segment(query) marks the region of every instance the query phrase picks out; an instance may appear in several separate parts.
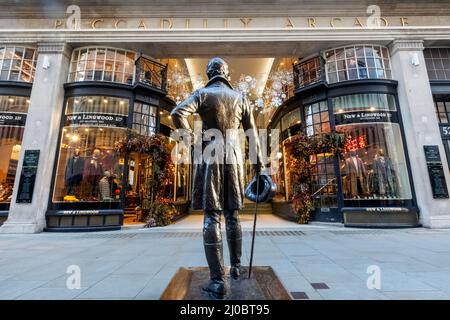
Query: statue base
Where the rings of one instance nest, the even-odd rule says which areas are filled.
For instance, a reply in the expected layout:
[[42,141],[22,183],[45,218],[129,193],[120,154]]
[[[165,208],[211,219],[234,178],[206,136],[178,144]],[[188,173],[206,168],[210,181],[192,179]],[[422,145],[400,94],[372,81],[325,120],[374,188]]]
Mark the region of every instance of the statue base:
[[[226,283],[228,290],[224,300],[291,300],[292,298],[270,266],[259,266],[252,268],[252,274],[250,280],[248,277],[248,267],[241,267],[242,274],[239,280],[230,279],[228,270],[227,269]],[[160,298],[162,300],[212,300],[208,293],[201,289],[209,283],[209,271],[208,267],[195,267],[193,268],[180,268],[173,277]]]

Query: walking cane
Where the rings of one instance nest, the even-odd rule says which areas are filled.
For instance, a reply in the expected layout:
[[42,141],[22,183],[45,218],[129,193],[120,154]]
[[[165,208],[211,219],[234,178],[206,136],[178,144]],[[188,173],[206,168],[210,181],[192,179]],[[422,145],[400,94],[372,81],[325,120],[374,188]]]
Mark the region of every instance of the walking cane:
[[[255,209],[253,225],[252,240],[251,247],[251,251],[249,267],[249,274],[248,278],[250,279],[252,270],[252,266],[254,249],[254,245],[256,228],[257,217],[258,203],[258,199],[259,197],[257,195],[256,199]],[[259,182],[260,174],[258,171],[256,174],[256,181],[257,179],[256,186],[257,194],[259,193]]]

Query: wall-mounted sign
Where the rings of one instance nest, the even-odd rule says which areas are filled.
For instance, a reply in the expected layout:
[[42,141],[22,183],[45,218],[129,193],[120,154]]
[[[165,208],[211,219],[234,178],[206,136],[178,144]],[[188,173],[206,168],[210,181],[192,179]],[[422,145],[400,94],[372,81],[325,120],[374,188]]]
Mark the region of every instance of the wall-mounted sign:
[[425,157],[427,164],[428,172],[432,189],[433,197],[436,199],[449,198],[449,194],[441,160],[439,149],[437,145],[424,146]]
[[378,111],[374,112],[368,111],[359,111],[357,112],[353,112],[339,113],[335,114],[335,121],[336,125],[353,124],[373,122],[398,122],[397,114],[395,112],[383,111]]
[[25,126],[27,115],[28,114],[23,113],[19,113],[1,112],[0,115],[0,126]]
[[442,139],[446,140],[450,140],[450,124],[440,124],[440,131]]
[[24,156],[21,174],[18,190],[16,202],[19,203],[31,203],[32,201],[33,194],[36,177],[38,166],[40,150],[26,150]]
[[88,126],[111,127],[127,127],[127,117],[122,115],[109,114],[103,113],[77,113],[75,114],[69,114],[65,115],[64,122],[64,126],[78,125],[81,126]]

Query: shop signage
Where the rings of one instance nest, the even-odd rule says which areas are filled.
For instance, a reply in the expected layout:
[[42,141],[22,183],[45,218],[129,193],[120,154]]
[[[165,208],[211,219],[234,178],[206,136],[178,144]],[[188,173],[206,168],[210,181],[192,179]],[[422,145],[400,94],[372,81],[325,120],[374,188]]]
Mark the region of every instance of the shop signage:
[[65,115],[64,126],[68,126],[75,125],[83,126],[116,127],[127,127],[127,117],[122,115],[109,114],[101,113],[78,113],[76,114],[71,114]]
[[98,210],[65,210],[61,211],[61,214],[66,215],[96,215],[100,213],[100,211]]
[[446,140],[450,140],[450,124],[440,124],[440,131],[442,139]]
[[25,126],[27,115],[28,114],[22,113],[17,113],[4,112],[0,113],[0,126]]
[[31,203],[32,201],[33,194],[36,177],[38,166],[40,150],[25,150],[23,162],[21,175],[19,183],[18,191],[17,196],[16,203]]
[[[225,29],[232,28],[243,28],[247,29],[256,28],[266,28],[269,26],[277,28],[331,28],[348,27],[363,28],[375,26],[384,27],[392,26],[405,27],[415,24],[411,17],[397,16],[382,17],[382,16],[339,17],[307,16],[287,16],[283,17],[263,16],[242,16],[240,17],[165,17],[147,18],[99,17],[91,19],[79,19],[76,24],[71,23],[64,19],[49,20],[45,21],[48,24],[53,23],[52,27],[56,29],[162,29],[166,30],[179,29],[198,29],[221,28]],[[419,20],[416,16],[413,20]]]
[[361,123],[378,122],[398,122],[397,114],[395,112],[383,111],[378,111],[374,112],[368,111],[360,111],[356,112],[352,112],[340,113],[335,114],[335,121],[336,125],[355,124]]
[[447,184],[444,173],[438,146],[436,145],[429,145],[424,147],[425,157],[426,161],[431,185],[433,194],[433,198],[437,199],[442,198],[449,198]]

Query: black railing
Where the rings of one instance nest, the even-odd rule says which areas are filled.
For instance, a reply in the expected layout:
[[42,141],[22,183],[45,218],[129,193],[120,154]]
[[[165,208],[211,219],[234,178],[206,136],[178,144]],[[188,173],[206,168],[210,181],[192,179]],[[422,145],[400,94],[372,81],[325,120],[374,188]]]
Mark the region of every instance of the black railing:
[[295,89],[299,89],[313,84],[321,81],[325,81],[325,65],[323,60],[320,56],[316,56],[316,57],[306,60],[297,63],[293,65],[294,83]]
[[158,89],[167,92],[167,65],[162,64],[158,62],[142,56],[137,59],[136,64],[136,75],[135,79],[136,83],[138,83]]

